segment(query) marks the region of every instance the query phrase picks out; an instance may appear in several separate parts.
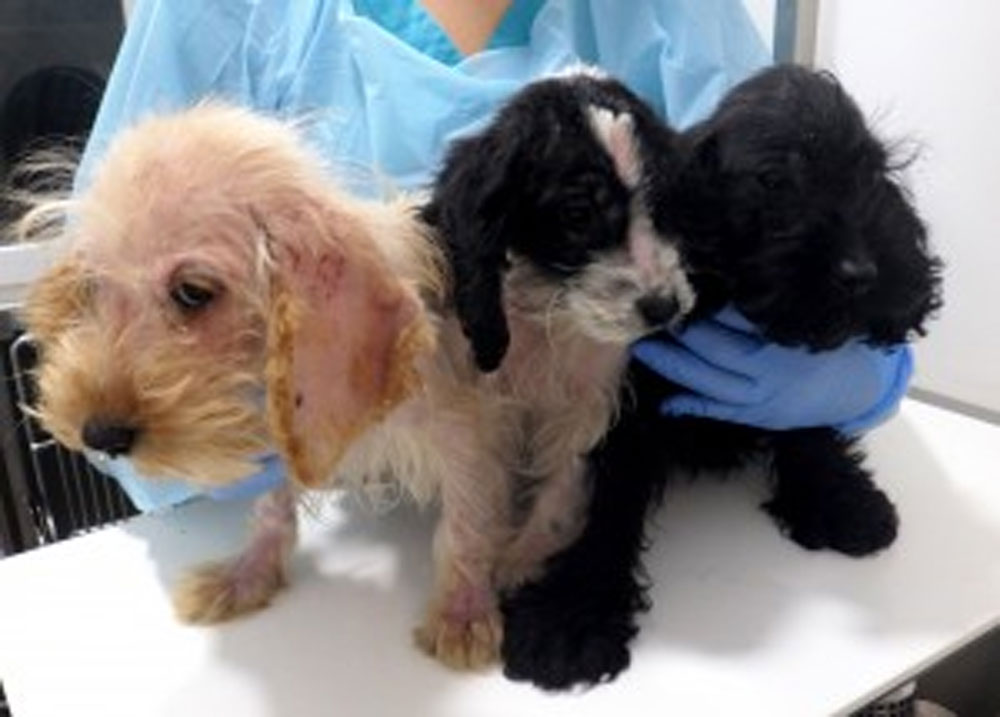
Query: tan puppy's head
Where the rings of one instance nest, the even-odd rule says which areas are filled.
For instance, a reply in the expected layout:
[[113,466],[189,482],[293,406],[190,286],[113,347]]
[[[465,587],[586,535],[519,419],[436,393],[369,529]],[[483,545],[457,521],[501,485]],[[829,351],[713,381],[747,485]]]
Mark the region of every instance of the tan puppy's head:
[[[71,448],[128,456],[142,473],[215,484],[232,481],[252,471],[254,456],[276,447],[286,459],[298,484],[322,485],[353,438],[419,387],[415,359],[433,346],[432,333],[414,285],[401,277],[392,247],[421,241],[419,225],[405,205],[360,203],[337,192],[291,127],[237,108],[206,103],[181,113],[149,119],[118,136],[97,168],[89,188],[70,204],[64,224],[66,254],[36,285],[25,307],[24,320],[40,347],[38,417],[56,438]],[[25,219],[26,230],[46,211],[44,206]]]

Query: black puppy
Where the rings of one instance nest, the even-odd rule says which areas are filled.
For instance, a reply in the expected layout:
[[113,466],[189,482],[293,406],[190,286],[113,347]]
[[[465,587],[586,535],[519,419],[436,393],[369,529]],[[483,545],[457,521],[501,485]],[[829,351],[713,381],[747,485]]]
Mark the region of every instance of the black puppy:
[[[887,148],[872,135],[854,102],[830,75],[782,65],[763,72],[733,89],[709,119],[677,137],[680,169],[649,191],[655,230],[676,240],[698,301],[690,319],[709,315],[730,302],[773,342],[820,351],[858,337],[876,347],[895,344],[923,334],[925,321],[941,305],[939,260],[928,252],[925,228],[895,176],[897,172]],[[764,507],[788,536],[808,549],[830,548],[856,557],[887,547],[897,535],[897,516],[892,503],[873,483],[857,440],[828,427],[777,432],[704,419],[658,416],[661,400],[678,390],[633,361],[630,372],[633,402],[588,461],[593,490],[587,526],[578,541],[549,561],[543,578],[518,590],[504,602],[506,675],[555,689],[611,679],[629,664],[628,644],[637,631],[636,614],[648,607],[647,584],[641,560],[645,521],[667,480],[681,468],[727,468],[762,455],[770,459],[773,494]]]

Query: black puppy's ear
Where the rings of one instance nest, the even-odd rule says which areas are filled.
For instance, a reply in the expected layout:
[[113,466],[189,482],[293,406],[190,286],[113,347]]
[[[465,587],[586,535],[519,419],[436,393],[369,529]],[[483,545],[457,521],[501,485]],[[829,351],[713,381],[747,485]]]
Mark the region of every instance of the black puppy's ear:
[[874,225],[868,227],[869,234],[879,240],[880,250],[886,258],[880,264],[880,285],[884,287],[884,299],[877,289],[874,298],[878,298],[878,315],[873,318],[870,333],[870,343],[877,345],[893,345],[927,335],[926,323],[936,317],[943,305],[943,261],[930,248],[926,225],[916,211],[908,192],[893,182],[887,185]]
[[[712,181],[720,175],[720,153],[719,140],[717,134],[713,132],[705,132],[697,135],[687,149],[682,166],[682,173],[690,182],[691,186],[700,189],[710,189]],[[706,188],[705,182],[709,183]]]
[[509,243],[508,212],[514,204],[513,189],[517,179],[513,174],[513,140],[505,142],[492,131],[482,135],[455,143],[447,154],[443,168],[436,179],[431,201],[423,213],[424,220],[435,228],[447,251],[453,276],[453,295],[456,312],[465,335],[470,341],[477,367],[484,372],[494,371],[500,366],[509,345],[509,330],[503,304],[503,275],[508,267],[507,252]]
[[719,154],[720,150],[717,136],[703,125],[692,129],[678,137],[676,166],[671,171],[669,180],[664,182],[660,192],[653,192],[654,217],[658,226],[683,237],[697,238],[685,251],[713,251],[719,222],[724,219],[721,205],[724,201]]

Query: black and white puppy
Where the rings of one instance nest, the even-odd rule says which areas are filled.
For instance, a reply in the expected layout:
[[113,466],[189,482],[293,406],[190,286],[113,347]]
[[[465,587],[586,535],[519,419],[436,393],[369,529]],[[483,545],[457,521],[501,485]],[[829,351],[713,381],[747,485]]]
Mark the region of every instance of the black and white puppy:
[[[901,343],[924,333],[926,320],[941,306],[940,262],[928,249],[925,227],[900,184],[890,151],[870,132],[859,109],[833,77],[789,65],[768,69],[733,89],[709,119],[676,137],[677,172],[663,174],[669,179],[648,192],[655,231],[676,241],[698,303],[688,318],[707,316],[730,302],[774,342],[820,352],[859,338],[876,347]],[[507,675],[553,689],[610,679],[629,664],[629,642],[637,632],[636,614],[648,607],[648,583],[642,564],[645,519],[669,477],[683,469],[730,468],[763,457],[770,467],[771,497],[763,506],[790,538],[808,549],[830,548],[857,557],[891,545],[897,533],[897,514],[891,502],[873,483],[857,440],[828,427],[778,432],[696,418],[658,416],[660,401],[679,390],[634,362],[629,371],[635,400],[588,460],[594,489],[586,525],[578,541],[548,562],[544,576],[506,599],[503,655]]]
[[585,456],[602,439],[615,415],[630,342],[667,325],[694,308],[694,295],[679,261],[678,250],[654,230],[648,200],[649,188],[667,182],[665,174],[677,167],[674,137],[636,96],[618,82],[590,70],[581,70],[533,83],[515,95],[484,130],[451,146],[422,215],[443,242],[453,272],[455,309],[482,375],[480,396],[492,395],[504,434],[501,441],[511,475],[524,486],[509,548],[495,579],[501,588],[516,585],[537,571],[544,559],[576,537],[586,505]]

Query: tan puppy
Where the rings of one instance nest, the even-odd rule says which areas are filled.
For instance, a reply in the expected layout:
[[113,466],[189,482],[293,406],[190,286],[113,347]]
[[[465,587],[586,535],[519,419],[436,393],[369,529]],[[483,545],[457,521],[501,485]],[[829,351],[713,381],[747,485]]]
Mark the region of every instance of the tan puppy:
[[182,620],[216,622],[265,605],[285,581],[285,561],[296,540],[295,490],[394,477],[419,501],[439,497],[443,511],[435,540],[436,588],[417,638],[422,647],[452,667],[477,667],[495,659],[501,630],[492,582],[499,547],[509,537],[509,480],[490,442],[497,401],[480,401],[461,330],[441,313],[448,280],[438,250],[408,202],[362,202],[340,193],[290,126],[224,105],[206,104],[176,114],[146,120],[116,138],[86,191],[73,202],[39,207],[24,220],[23,234],[52,223],[53,211],[66,246],[62,260],[37,284],[26,306],[25,320],[40,347],[38,418],[67,447],[127,456],[145,474],[189,478],[211,486],[232,482],[252,470],[255,456],[276,449],[289,465],[291,485],[258,499],[254,529],[246,550],[234,560],[194,572],[176,591],[175,603]]

